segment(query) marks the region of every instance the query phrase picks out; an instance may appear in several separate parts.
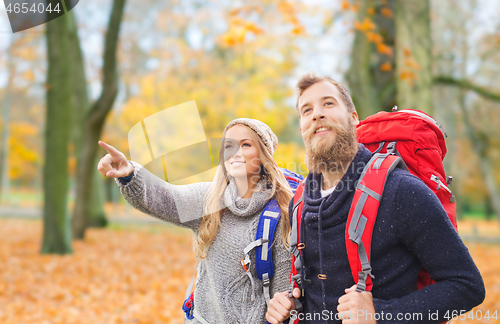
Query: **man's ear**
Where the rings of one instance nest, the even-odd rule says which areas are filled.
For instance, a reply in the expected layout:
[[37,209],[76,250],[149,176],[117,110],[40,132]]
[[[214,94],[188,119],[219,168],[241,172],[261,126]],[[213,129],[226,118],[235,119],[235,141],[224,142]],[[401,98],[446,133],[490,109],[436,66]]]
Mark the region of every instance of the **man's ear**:
[[359,124],[359,120],[358,115],[356,111],[352,112],[351,111],[351,116],[353,125],[356,126]]

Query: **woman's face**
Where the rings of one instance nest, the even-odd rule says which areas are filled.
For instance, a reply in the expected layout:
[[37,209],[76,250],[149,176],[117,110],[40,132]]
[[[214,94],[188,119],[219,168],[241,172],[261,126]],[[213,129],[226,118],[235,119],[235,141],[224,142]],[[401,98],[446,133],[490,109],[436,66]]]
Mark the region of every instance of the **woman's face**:
[[[259,149],[257,145],[251,138],[249,129],[239,125],[235,125],[228,130],[226,136],[224,146],[225,152],[229,154],[234,153],[230,158],[225,160],[225,165],[226,169],[230,175],[236,178],[241,178],[245,177],[248,178],[254,176],[260,176],[261,161],[259,157]],[[235,149],[238,151],[234,154]],[[239,148],[235,147],[239,144]]]

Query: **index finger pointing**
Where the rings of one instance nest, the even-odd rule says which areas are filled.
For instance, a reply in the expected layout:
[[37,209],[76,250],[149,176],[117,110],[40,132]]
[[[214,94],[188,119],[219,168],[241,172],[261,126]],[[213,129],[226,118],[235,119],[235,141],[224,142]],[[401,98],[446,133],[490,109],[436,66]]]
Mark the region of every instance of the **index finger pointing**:
[[119,151],[112,146],[102,141],[99,141],[98,144],[102,147],[113,157],[115,157],[119,155],[120,151]]

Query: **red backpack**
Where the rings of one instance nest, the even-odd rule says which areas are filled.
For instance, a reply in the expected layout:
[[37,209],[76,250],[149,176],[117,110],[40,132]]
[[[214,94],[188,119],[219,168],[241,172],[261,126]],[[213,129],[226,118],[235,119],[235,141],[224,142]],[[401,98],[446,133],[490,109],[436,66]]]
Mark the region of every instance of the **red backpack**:
[[[414,110],[402,110],[394,112],[380,112],[360,122],[357,128],[357,134],[358,142],[363,144],[373,153],[372,158],[365,168],[358,183],[348,217],[346,228],[346,244],[348,257],[354,281],[357,285],[357,291],[371,291],[372,287],[371,277],[370,254],[372,232],[386,180],[391,171],[396,167],[408,168],[409,172],[418,177],[437,195],[456,230],[457,226],[455,198],[451,190],[452,177],[446,178],[442,161],[446,154],[445,133],[432,117],[420,111]],[[292,285],[299,286],[302,279],[302,264],[299,251],[305,246],[300,241],[300,234],[303,200],[304,180],[298,187],[294,197],[292,228],[290,243],[290,250],[293,254],[293,259],[291,279]],[[418,289],[434,283],[427,272],[423,268],[418,275]]]

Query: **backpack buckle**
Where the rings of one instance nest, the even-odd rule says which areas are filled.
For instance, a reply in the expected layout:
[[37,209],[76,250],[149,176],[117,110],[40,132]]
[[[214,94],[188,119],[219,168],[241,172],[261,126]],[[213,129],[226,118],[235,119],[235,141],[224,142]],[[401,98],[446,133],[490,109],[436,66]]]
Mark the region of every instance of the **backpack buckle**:
[[369,267],[363,268],[362,267],[362,272],[361,270],[360,274],[363,273],[363,276],[366,278],[367,275],[371,277],[372,279],[376,278],[372,275],[372,272],[371,274],[372,269],[370,265],[367,266]]
[[268,275],[266,276],[267,275],[263,275],[263,277],[262,281],[264,286],[269,286],[270,284],[270,280]]
[[396,150],[396,143],[398,142],[394,141],[388,144],[386,150],[387,148],[387,154],[395,154]]
[[241,263],[244,270],[246,273],[249,269],[249,264],[251,263],[248,253],[245,257],[245,259],[241,259]]

